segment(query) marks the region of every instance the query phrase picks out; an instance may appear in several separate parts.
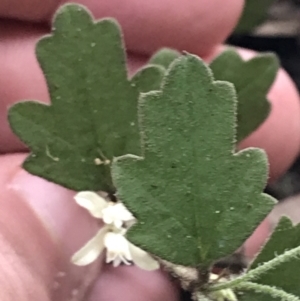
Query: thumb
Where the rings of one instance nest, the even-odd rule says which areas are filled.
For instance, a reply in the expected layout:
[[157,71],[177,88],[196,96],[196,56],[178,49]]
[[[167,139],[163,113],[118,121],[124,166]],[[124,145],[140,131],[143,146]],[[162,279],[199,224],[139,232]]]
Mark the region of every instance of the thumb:
[[41,300],[80,300],[98,273],[99,263],[82,268],[77,267],[70,263],[70,257],[78,248],[96,232],[97,228],[96,221],[89,218],[88,214],[79,208],[72,199],[73,192],[28,174],[20,168],[25,155],[8,155],[0,157],[0,163],[1,167],[0,176],[1,197],[0,202],[0,247],[1,251],[0,258],[1,271],[0,276],[0,300]]

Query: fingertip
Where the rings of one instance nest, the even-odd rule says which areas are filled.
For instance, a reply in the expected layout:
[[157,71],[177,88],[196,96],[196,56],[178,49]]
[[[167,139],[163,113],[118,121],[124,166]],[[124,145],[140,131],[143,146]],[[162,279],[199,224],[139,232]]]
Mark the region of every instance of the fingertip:
[[90,296],[89,301],[119,301],[121,296],[123,301],[141,301],[145,300],[158,301],[162,300],[167,301],[174,301],[179,300],[179,290],[166,274],[160,270],[153,271],[151,272],[142,270],[134,266],[122,266],[115,268],[110,265],[106,265],[104,268],[100,278],[96,281]]

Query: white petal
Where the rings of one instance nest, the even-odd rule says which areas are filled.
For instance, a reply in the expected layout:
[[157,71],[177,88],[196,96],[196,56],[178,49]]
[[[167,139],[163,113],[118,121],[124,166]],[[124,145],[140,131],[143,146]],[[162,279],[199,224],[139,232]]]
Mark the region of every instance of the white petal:
[[[107,250],[107,261],[110,262],[114,260],[118,257],[125,263],[132,260],[131,254],[130,253],[127,239],[123,236],[123,234],[111,232],[110,232],[105,235],[104,242],[104,244]],[[122,260],[123,257],[126,260]]]
[[114,261],[116,259],[117,255],[117,254],[113,252],[106,249],[106,263],[110,263]]
[[75,264],[81,266],[87,265],[91,263],[96,260],[99,255],[101,254],[104,249],[104,238],[106,234],[109,229],[107,227],[103,227],[103,228],[99,230],[97,234],[90,240],[77,252],[73,255],[71,261]]
[[122,262],[122,260],[120,256],[117,256],[113,261],[113,267],[118,267]]
[[126,238],[121,234],[119,233],[109,232],[105,235],[104,240],[104,244],[107,249],[115,252],[116,253],[120,253],[124,254],[124,252],[127,253],[129,253],[128,242]]
[[105,224],[113,224],[116,228],[120,229],[123,225],[124,222],[126,222],[134,220],[133,216],[126,208],[122,203],[118,203],[116,204],[110,205],[106,207],[102,210],[102,218]]
[[106,208],[102,210],[102,219],[105,224],[112,224],[114,221],[112,216],[106,213],[108,212],[105,210],[109,209],[106,207]]
[[117,229],[121,229],[123,224],[124,223],[120,220],[116,220],[114,221],[114,225]]
[[142,269],[150,271],[153,270],[159,269],[160,266],[158,262],[148,253],[134,245],[129,242],[128,241],[129,247],[133,262]]
[[116,216],[120,217],[118,218],[124,221],[128,221],[134,219],[134,218],[131,212],[121,203],[117,203],[114,207],[115,208]]
[[102,197],[100,196],[96,193],[89,191],[83,191],[78,193],[77,193],[74,198],[76,200],[77,204],[83,207],[88,210],[91,215],[97,218],[102,218],[102,210],[107,207],[109,203]]

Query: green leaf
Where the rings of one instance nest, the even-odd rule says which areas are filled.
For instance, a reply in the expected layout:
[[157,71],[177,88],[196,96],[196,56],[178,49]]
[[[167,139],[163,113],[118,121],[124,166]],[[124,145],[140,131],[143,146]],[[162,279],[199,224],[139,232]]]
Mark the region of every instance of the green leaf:
[[12,107],[9,112],[9,119],[12,129],[31,149],[31,154],[24,163],[24,168],[29,172],[74,190],[114,190],[112,184],[109,165],[99,163],[116,156],[127,154],[140,154],[140,138],[137,119],[137,103],[139,92],[151,91],[153,87],[159,88],[157,82],[161,81],[162,72],[159,67],[154,67],[143,69],[133,78],[133,82],[128,81],[123,45],[119,27],[115,21],[107,19],[94,24],[91,16],[83,7],[76,5],[67,5],[60,9],[55,18],[52,35],[46,37],[39,41],[36,51],[38,59],[46,77],[51,99],[51,106],[33,102],[21,102]]
[[[238,100],[238,118],[237,141],[239,142],[256,130],[265,120],[268,116],[270,111],[270,104],[266,96],[276,77],[279,66],[279,62],[277,58],[274,54],[261,54],[245,62],[240,55],[234,49],[228,49],[222,53],[212,61],[210,66],[216,80],[228,81],[234,84],[236,89]],[[150,59],[150,63],[159,65],[168,68],[171,63],[181,54],[174,49],[164,48],[159,51]]]
[[152,64],[161,66],[165,68],[166,69],[168,69],[171,63],[177,58],[181,55],[179,51],[169,48],[163,48],[159,50],[150,58],[149,63]]
[[132,79],[132,85],[135,85],[138,89],[140,93],[143,93],[155,90],[159,90],[160,88],[163,77],[165,74],[165,70],[163,67],[151,65],[147,65],[147,66],[143,68],[136,73]]
[[269,8],[274,2],[276,0],[246,0],[243,14],[236,28],[235,29],[235,33],[239,34],[243,34],[251,32],[254,28],[262,23],[267,16],[267,12]]
[[261,125],[267,117],[270,111],[270,104],[267,99],[266,96],[275,79],[279,66],[279,62],[275,55],[271,54],[264,54],[258,55],[252,59],[245,61],[242,58],[235,50],[226,50],[212,62],[210,66],[214,74],[215,79],[228,81],[234,84],[236,89],[238,100],[238,119],[237,140],[238,142],[244,139]]
[[138,219],[138,223],[130,229],[128,235],[130,240],[155,255],[176,264],[206,267],[217,259],[235,251],[252,232],[270,210],[274,203],[271,197],[261,193],[267,181],[267,161],[265,153],[258,149],[250,149],[234,154],[236,98],[232,84],[224,82],[214,82],[209,68],[199,59],[192,55],[179,57],[171,66],[163,82],[162,90],[144,94],[139,103],[139,111],[143,136],[144,157],[125,156],[112,164],[113,178],[120,198]]
[[[251,266],[251,270],[266,262],[272,260],[275,256],[283,253],[300,245],[300,224],[294,227],[292,223],[287,217],[283,217],[279,223],[271,237],[255,260]],[[259,279],[255,281],[260,284],[273,286],[300,297],[299,275],[300,267],[300,258],[293,258],[293,259],[261,275]],[[241,299],[241,301],[251,301],[249,300],[265,301],[278,300],[269,296],[261,294],[250,293],[246,292]]]

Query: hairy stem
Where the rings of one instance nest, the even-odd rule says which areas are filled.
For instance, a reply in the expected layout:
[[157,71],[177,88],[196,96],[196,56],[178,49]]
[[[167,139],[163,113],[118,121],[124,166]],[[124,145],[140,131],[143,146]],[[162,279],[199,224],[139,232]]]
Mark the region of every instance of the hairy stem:
[[265,273],[272,269],[276,268],[277,266],[286,262],[300,255],[300,246],[299,246],[295,248],[287,251],[271,260],[260,265],[256,268],[252,270],[251,270],[245,274],[230,281],[213,285],[209,287],[208,288],[209,291],[213,291],[225,289],[230,288],[237,287],[241,285],[241,283],[248,281],[253,280],[259,277],[260,275]]
[[284,301],[300,301],[300,299],[294,295],[288,293],[280,289],[266,285],[256,284],[258,283],[246,282],[242,282],[238,287],[239,289],[256,291],[254,292],[259,293],[260,293],[272,296],[273,298],[280,299]]

